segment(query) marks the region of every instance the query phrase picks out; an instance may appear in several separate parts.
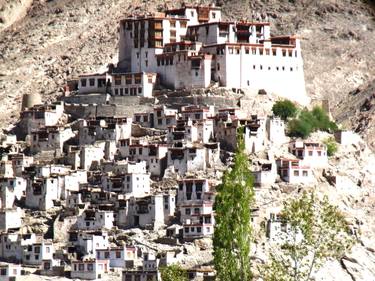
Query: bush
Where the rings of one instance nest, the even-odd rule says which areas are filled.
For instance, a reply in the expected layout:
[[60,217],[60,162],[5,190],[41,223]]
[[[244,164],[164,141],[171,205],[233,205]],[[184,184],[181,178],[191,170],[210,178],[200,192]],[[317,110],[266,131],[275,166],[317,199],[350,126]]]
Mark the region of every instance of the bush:
[[335,140],[333,137],[331,137],[323,141],[324,143],[327,147],[327,155],[329,156],[333,156],[337,151],[338,150],[336,141]]
[[295,117],[297,112],[297,108],[294,103],[293,103],[289,100],[281,100],[283,101],[278,101],[273,105],[272,110],[274,115],[278,116],[284,120],[285,121],[289,118]]
[[188,281],[188,277],[187,272],[178,265],[174,264],[171,265],[163,267],[160,268],[161,274],[161,280],[164,281]]
[[314,107],[312,111],[305,109],[301,111],[298,117],[288,122],[289,134],[292,137],[297,137],[306,138],[313,132],[319,130],[329,132],[331,133],[337,130],[337,126],[335,122],[330,121],[328,114],[320,107]]
[[290,121],[289,120],[288,126],[289,132],[289,136],[293,137],[297,137],[305,139],[306,138],[311,134],[312,128],[310,123],[300,119],[294,119]]
[[334,122],[330,121],[330,119],[327,113],[320,107],[316,106],[317,107],[314,107],[312,111],[312,115],[314,116],[316,123],[316,128],[323,131],[331,132],[331,133],[337,130],[337,126]]

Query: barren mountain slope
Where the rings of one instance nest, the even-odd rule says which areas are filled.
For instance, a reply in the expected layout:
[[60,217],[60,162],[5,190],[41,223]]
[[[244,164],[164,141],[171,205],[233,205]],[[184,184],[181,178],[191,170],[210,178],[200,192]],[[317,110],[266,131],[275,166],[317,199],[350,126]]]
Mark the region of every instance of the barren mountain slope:
[[375,115],[375,80],[374,80],[368,84],[358,88],[345,95],[343,100],[338,104],[337,109],[335,113],[335,118],[347,128],[353,128],[357,132],[361,134],[370,146],[374,149],[375,147],[375,124],[373,119]]
[[[57,90],[64,84],[65,79],[81,72],[94,71],[109,62],[116,61],[117,47],[117,24],[119,19],[130,13],[157,9],[158,7],[179,5],[180,1],[112,0],[64,0],[54,1],[34,0],[29,9],[25,0],[2,0],[0,11],[12,11],[11,21],[15,20],[27,10],[27,15],[0,33],[0,89],[1,111],[0,122],[3,128],[10,119],[14,120],[20,107],[21,94],[35,91],[42,92],[47,99],[52,98]],[[372,79],[375,69],[374,51],[375,41],[375,30],[374,11],[368,3],[357,0],[344,0],[340,1],[326,0],[307,0],[295,1],[291,0],[243,1],[229,1],[217,0],[218,4],[223,4],[225,15],[229,18],[245,17],[251,18],[254,11],[268,15],[273,24],[273,34],[295,33],[303,37],[303,49],[307,87],[308,91],[312,97],[329,96],[332,101],[341,99],[347,92]]]

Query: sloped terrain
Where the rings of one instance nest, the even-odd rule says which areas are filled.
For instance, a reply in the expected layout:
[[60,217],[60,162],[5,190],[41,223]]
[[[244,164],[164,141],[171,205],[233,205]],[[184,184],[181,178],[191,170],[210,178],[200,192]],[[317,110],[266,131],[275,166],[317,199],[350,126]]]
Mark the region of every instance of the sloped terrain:
[[335,117],[344,127],[349,128],[353,128],[355,132],[360,133],[371,147],[375,150],[375,123],[373,119],[375,111],[375,79],[373,81],[356,89],[345,95],[342,101],[337,105],[337,109],[335,112]]
[[[1,128],[17,118],[22,94],[36,91],[42,93],[46,100],[54,98],[63,85],[66,79],[83,72],[95,71],[111,62],[116,62],[118,21],[127,14],[155,10],[162,7],[179,5],[181,1],[113,0],[109,1],[99,0],[34,0],[29,6],[26,0],[4,0],[0,2],[2,14],[11,15],[7,18],[3,15],[3,23],[0,28],[4,28],[9,22],[14,24],[0,32],[0,110],[5,113],[0,116]],[[374,9],[369,2],[357,0],[334,1],[330,0],[298,1],[287,0],[247,1],[230,1],[218,0],[216,4],[223,5],[224,15],[228,18],[255,18],[266,15],[272,23],[274,35],[295,33],[303,39],[303,51],[305,63],[305,73],[308,92],[312,98],[328,97],[333,105],[344,97],[346,93],[371,80],[375,71],[374,49],[375,43],[375,32]]]

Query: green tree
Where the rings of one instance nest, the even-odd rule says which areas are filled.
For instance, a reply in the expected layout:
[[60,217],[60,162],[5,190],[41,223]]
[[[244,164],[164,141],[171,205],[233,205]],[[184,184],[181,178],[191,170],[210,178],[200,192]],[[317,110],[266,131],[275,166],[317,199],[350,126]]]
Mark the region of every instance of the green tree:
[[217,193],[214,208],[216,213],[215,218],[216,222],[213,240],[214,252],[214,262],[217,273],[217,279],[223,281],[246,281],[251,280],[250,255],[250,245],[252,237],[251,218],[251,214],[250,207],[253,202],[254,197],[253,182],[253,177],[249,167],[248,157],[244,151],[243,128],[238,132],[238,142],[233,167],[225,172],[222,179],[222,183],[217,188]]
[[189,280],[188,277],[186,270],[182,269],[179,265],[173,264],[168,266],[162,267],[160,268],[161,276],[161,280],[164,281],[187,281]]
[[293,119],[288,122],[289,135],[292,137],[297,137],[306,138],[313,132],[317,131],[317,130],[329,132],[333,132],[337,130],[337,126],[335,122],[331,121],[327,113],[320,107],[317,106],[311,111],[304,109],[299,113],[298,117]]
[[295,117],[297,113],[297,108],[294,103],[289,100],[285,99],[285,100],[278,101],[273,105],[272,110],[274,115],[278,116],[284,120],[285,121],[289,118]]
[[315,120],[315,125],[316,129],[318,129],[322,131],[331,132],[335,132],[333,131],[337,130],[337,126],[335,122],[330,121],[330,118],[326,111],[324,111],[321,107],[317,106],[315,106],[311,112]]
[[325,145],[326,143],[327,149],[327,154],[328,156],[332,156],[336,153],[338,148],[337,149],[337,144],[334,138],[332,137],[330,137],[323,141],[324,143]]
[[319,200],[314,194],[303,193],[299,198],[287,201],[284,206],[282,217],[289,226],[289,239],[280,245],[277,249],[273,249],[268,263],[262,272],[265,281],[305,281],[312,280],[311,276],[314,271],[320,268],[325,261],[329,258],[340,258],[350,249],[354,241],[349,234],[349,230],[347,222],[336,206],[331,205],[326,196],[323,200]]

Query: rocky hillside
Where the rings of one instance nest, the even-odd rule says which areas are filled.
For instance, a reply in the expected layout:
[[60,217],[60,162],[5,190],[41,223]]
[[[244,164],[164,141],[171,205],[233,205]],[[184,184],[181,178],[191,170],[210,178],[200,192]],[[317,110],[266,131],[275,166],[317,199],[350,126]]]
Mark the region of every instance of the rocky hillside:
[[[0,116],[0,122],[3,127],[16,119],[20,105],[21,94],[35,91],[41,92],[47,100],[53,98],[67,79],[72,77],[78,73],[95,71],[109,62],[115,62],[117,51],[117,22],[128,13],[137,13],[159,9],[163,7],[179,5],[181,1],[113,0],[1,0],[0,5],[0,52],[0,110],[5,113]],[[373,79],[375,70],[374,50],[375,42],[375,10],[371,1],[353,0],[334,1],[330,0],[295,0],[239,1],[217,0],[217,4],[222,5],[226,18],[251,18],[257,15],[268,16],[272,23],[274,34],[297,33],[303,40],[306,79],[308,92],[313,98],[329,97],[333,105],[341,100],[346,94]]]
[[354,90],[345,95],[341,102],[339,103],[335,112],[335,117],[343,126],[349,128],[353,128],[357,132],[361,134],[370,146],[374,149],[375,147],[375,124],[373,119],[375,111],[375,79],[373,81]]

